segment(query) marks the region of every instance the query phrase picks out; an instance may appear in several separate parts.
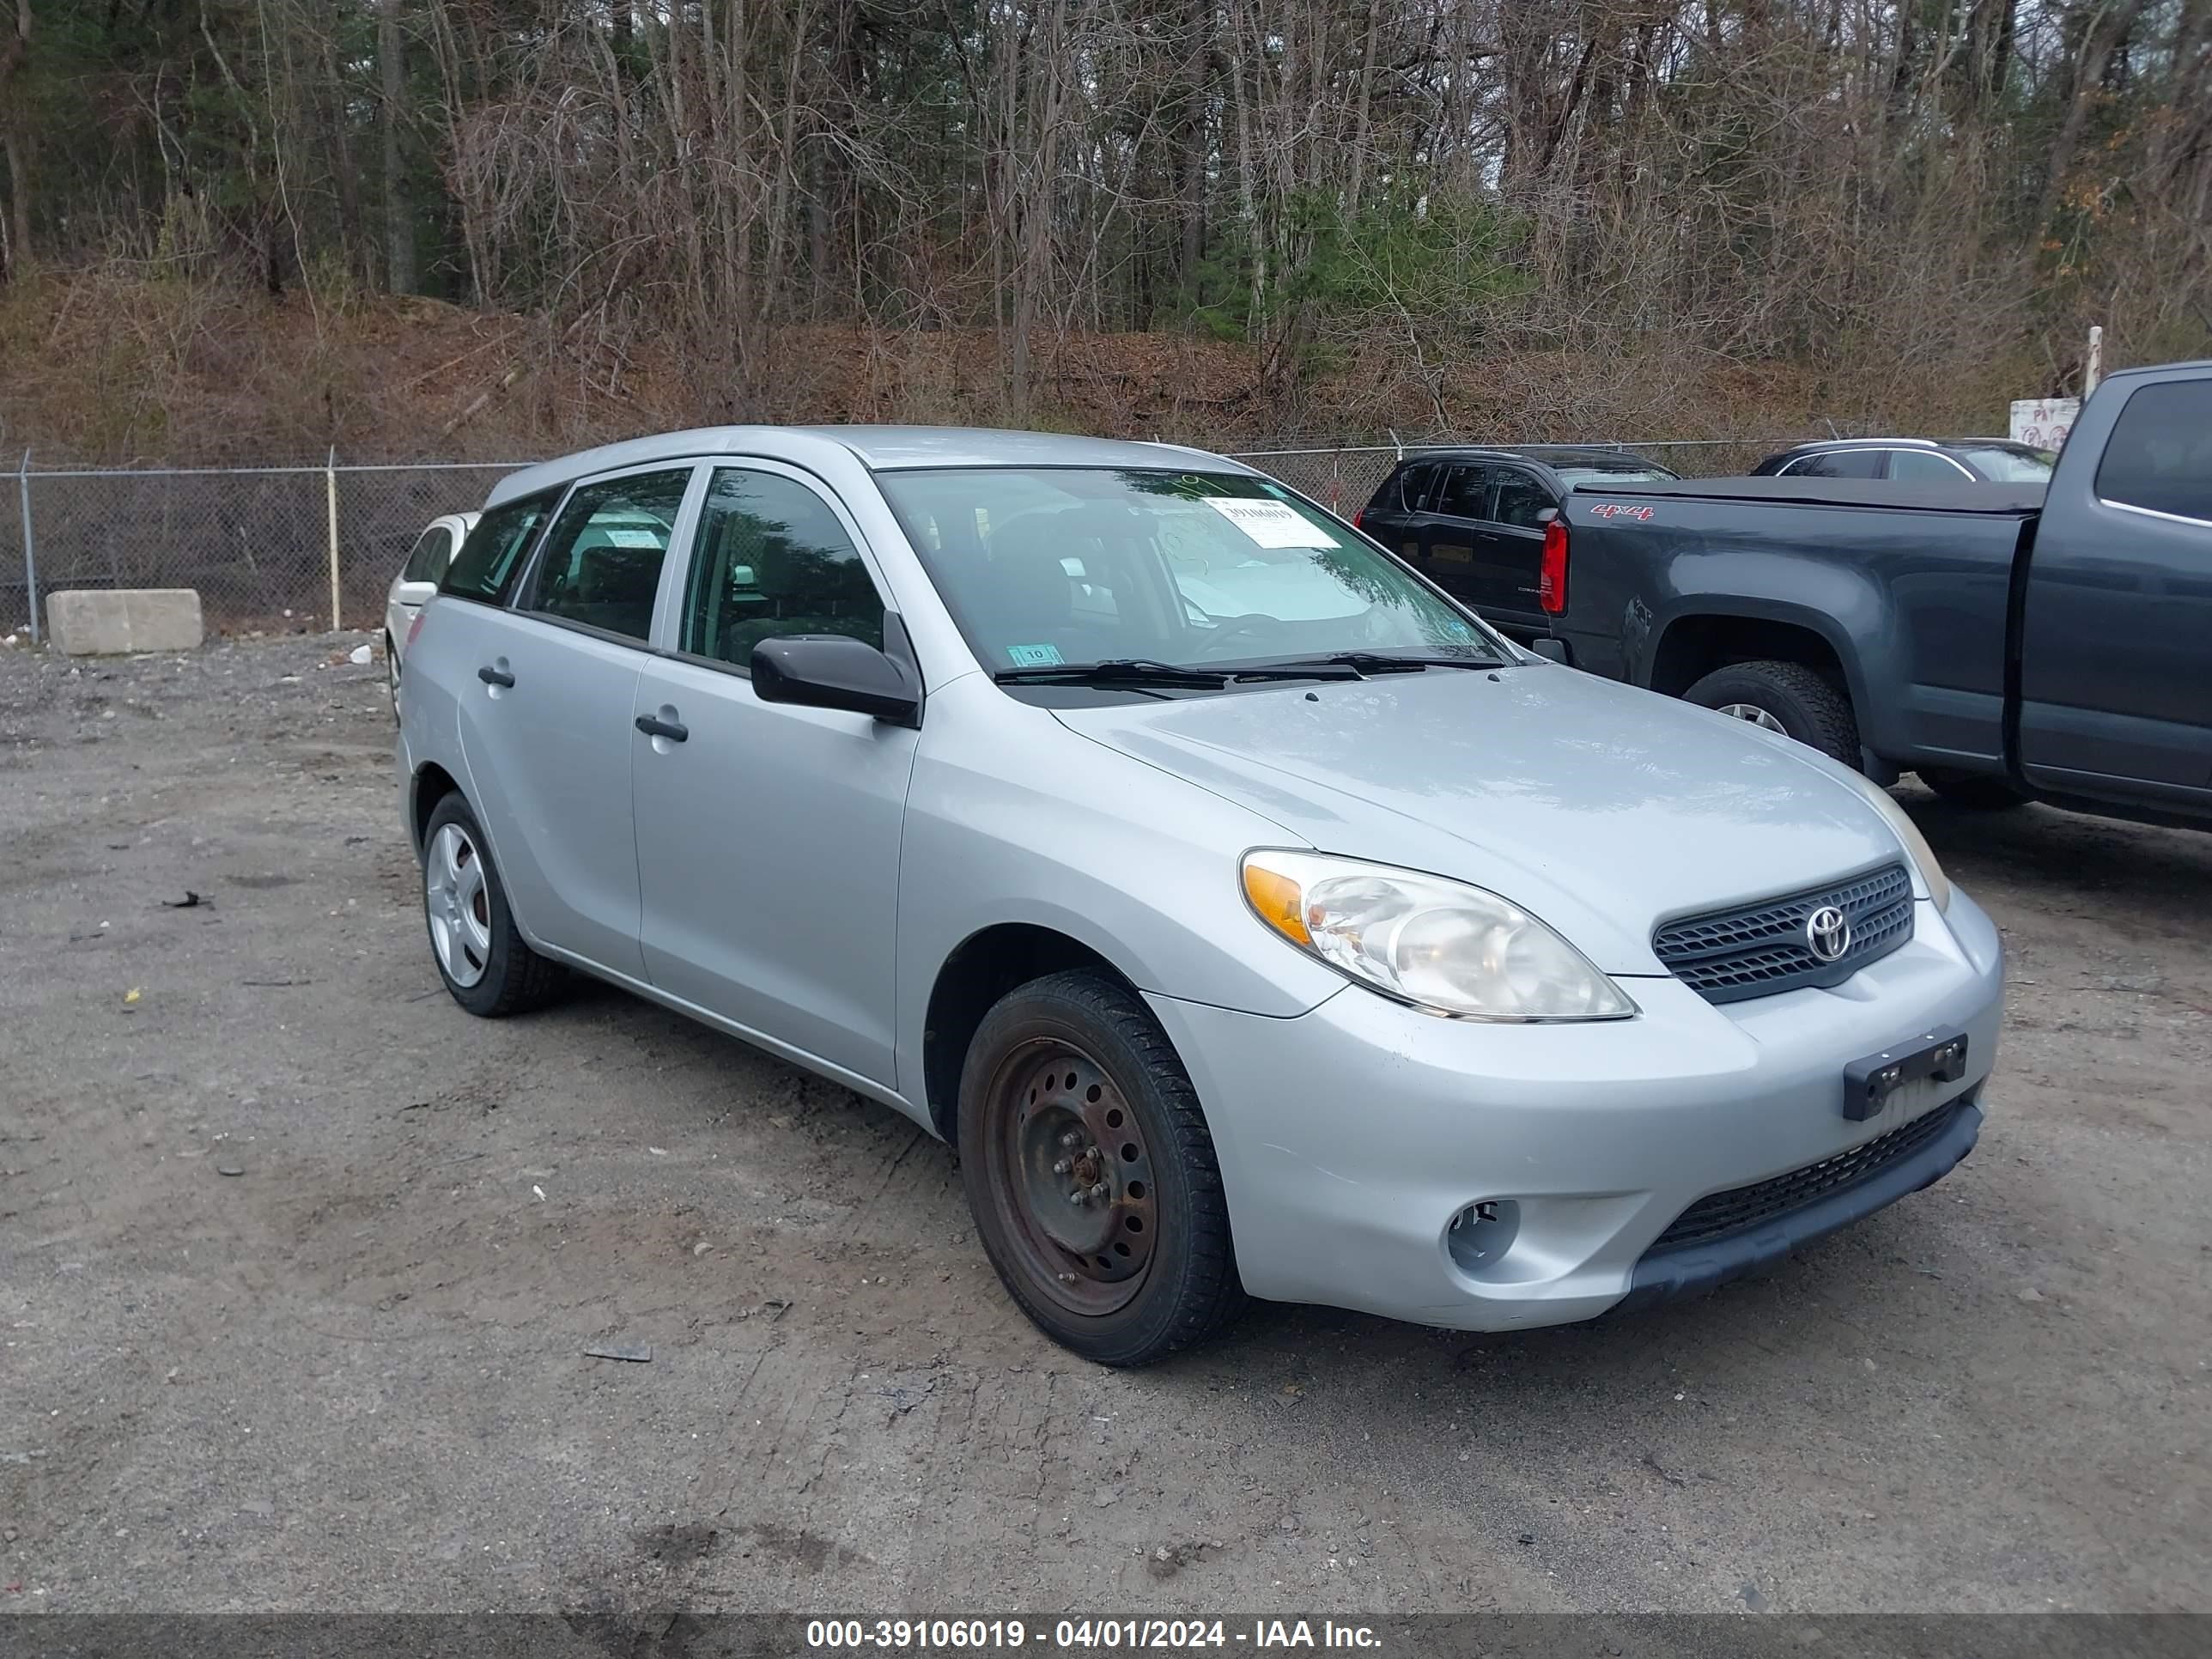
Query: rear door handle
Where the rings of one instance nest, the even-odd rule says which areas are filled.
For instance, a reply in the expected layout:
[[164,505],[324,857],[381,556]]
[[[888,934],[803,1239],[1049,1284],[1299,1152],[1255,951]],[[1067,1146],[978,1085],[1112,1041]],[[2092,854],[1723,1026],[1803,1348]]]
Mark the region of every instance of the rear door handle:
[[487,684],[512,689],[516,684],[514,677],[511,673],[490,665],[483,665],[477,670],[477,678]]
[[638,715],[635,721],[637,730],[647,735],[680,743],[688,739],[688,727],[680,722],[664,720],[651,715]]

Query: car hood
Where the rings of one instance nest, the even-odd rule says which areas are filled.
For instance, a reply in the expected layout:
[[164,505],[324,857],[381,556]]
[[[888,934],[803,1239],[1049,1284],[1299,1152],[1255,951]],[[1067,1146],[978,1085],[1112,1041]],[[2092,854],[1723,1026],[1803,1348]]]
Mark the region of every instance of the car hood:
[[1500,894],[1550,923],[1607,973],[1662,975],[1650,941],[1661,920],[1804,889],[1905,856],[1897,835],[1832,762],[1801,745],[1704,709],[1547,663],[1479,672],[1439,670],[1212,696],[1055,711],[1068,729],[1244,805],[1285,830],[1285,842],[1465,879]]

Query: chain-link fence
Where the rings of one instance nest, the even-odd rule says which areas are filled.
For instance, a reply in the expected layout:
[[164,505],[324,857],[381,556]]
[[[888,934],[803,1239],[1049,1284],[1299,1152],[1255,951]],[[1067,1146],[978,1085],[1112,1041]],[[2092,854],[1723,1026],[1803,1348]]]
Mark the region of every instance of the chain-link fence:
[[[42,466],[28,453],[12,473],[0,473],[0,634],[40,631],[40,597],[65,588],[195,587],[210,631],[376,627],[389,583],[431,518],[479,506],[495,479],[526,462],[372,465],[339,464],[223,469],[97,469]],[[1238,452],[1237,457],[1348,518],[1364,506],[1401,456],[1445,445],[1265,448]],[[1692,476],[1738,472],[1790,440],[1608,441]]]
[[0,478],[0,632],[40,633],[42,596],[69,588],[191,587],[199,591],[204,622],[211,632],[375,626],[388,586],[430,519],[480,505],[493,480],[523,463],[107,470],[40,467],[30,455],[13,475]]

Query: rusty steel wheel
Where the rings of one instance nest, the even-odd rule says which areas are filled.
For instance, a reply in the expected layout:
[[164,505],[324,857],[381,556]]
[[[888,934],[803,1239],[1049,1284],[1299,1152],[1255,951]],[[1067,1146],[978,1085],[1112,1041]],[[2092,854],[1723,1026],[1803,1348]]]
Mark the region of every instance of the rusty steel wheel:
[[1096,1316],[1125,1307],[1142,1286],[1158,1234],[1152,1170],[1140,1125],[1121,1091],[1098,1062],[1067,1042],[1040,1036],[1019,1046],[1003,1058],[988,1089],[994,1167],[989,1176],[1006,1208],[1020,1268],[1046,1297],[1073,1312]]
[[1012,989],[984,1017],[967,1048],[957,1111],[962,1176],[981,1241],[1008,1291],[1047,1335],[1086,1358],[1121,1367],[1146,1364],[1208,1334],[1243,1305],[1221,1179],[1211,1135],[1188,1074],[1156,1019],[1128,986],[1101,972],[1070,969]]

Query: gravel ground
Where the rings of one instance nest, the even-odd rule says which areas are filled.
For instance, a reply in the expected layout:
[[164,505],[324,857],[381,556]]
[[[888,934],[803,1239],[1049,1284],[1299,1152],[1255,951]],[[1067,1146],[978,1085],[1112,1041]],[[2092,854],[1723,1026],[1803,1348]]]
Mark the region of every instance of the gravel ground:
[[[791,1608],[861,1612],[2210,1609],[2212,1261],[2204,1194],[2212,1119],[2212,839],[2031,810],[1978,819],[1903,792],[1954,872],[2003,925],[2015,981],[1983,1146],[1954,1176],[1755,1282],[1650,1316],[1499,1338],[1434,1333],[1328,1310],[1264,1307],[1210,1349],[1136,1376],[1092,1370],[1037,1337],[1001,1294],[975,1243],[945,1151],[893,1114],[620,994],[587,988],[538,1018],[480,1024],[450,1005],[432,970],[392,787],[381,666],[344,660],[362,635],[227,642],[198,653],[72,667],[18,647],[0,656],[0,1607],[71,1609]],[[606,1342],[650,1345],[642,1364],[586,1357]]]

